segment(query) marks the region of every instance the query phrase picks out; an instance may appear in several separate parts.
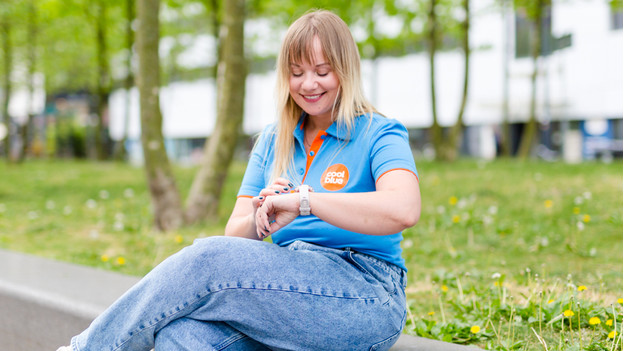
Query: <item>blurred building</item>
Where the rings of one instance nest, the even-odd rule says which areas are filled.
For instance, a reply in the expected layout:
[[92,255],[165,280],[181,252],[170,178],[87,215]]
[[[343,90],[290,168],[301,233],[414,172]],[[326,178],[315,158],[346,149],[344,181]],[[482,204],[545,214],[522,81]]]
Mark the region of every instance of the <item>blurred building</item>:
[[[540,145],[536,150],[538,156],[547,159],[562,158],[572,163],[584,159],[622,157],[623,73],[622,12],[612,8],[607,0],[555,1],[547,11],[543,22],[544,32],[537,82],[537,113],[540,126]],[[506,119],[511,124],[513,144],[517,146],[524,122],[528,120],[531,94],[530,76],[534,68],[529,53],[528,23],[523,14],[504,7],[494,0],[475,0],[472,5],[471,56],[468,101],[464,118],[466,125],[463,152],[468,155],[486,158],[495,158],[501,123]],[[426,52],[400,57],[388,57],[363,62],[363,77],[366,93],[381,112],[404,123],[410,130],[415,150],[427,156],[429,149],[426,130],[432,123],[428,60]],[[206,80],[173,83],[161,90],[161,103],[164,120],[164,133],[170,155],[181,161],[192,162],[200,153],[206,136],[210,135],[215,121],[216,103],[214,81]],[[463,54],[459,51],[439,52],[436,59],[436,80],[439,121],[445,127],[455,123],[461,96],[463,73]],[[275,74],[270,72],[265,74],[253,74],[248,77],[243,130],[247,135],[256,133],[275,119],[273,92]],[[111,95],[111,120],[110,131],[112,138],[118,140],[126,133],[132,157],[140,162],[138,93],[134,90],[128,95],[122,90]],[[130,117],[126,124],[125,115]]]

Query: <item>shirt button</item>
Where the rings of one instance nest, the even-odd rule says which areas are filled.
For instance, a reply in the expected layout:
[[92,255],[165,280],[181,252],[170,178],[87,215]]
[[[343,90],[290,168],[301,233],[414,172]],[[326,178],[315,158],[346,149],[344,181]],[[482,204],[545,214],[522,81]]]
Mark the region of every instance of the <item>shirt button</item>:
[[326,138],[326,135],[321,135],[320,139],[321,138],[323,140],[327,139]]
[[300,175],[303,175],[304,174],[304,170],[305,169],[301,168],[299,170]]
[[314,156],[314,151],[310,151],[309,155],[312,156]]

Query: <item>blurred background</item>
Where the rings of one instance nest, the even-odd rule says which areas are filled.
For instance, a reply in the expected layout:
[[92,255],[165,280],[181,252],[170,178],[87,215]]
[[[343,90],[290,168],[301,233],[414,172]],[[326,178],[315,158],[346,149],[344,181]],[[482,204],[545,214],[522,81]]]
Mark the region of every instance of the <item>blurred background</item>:
[[[282,35],[289,24],[312,7],[330,9],[342,17],[349,25],[360,48],[364,89],[368,97],[384,115],[400,120],[408,127],[415,156],[450,160],[463,156],[490,159],[501,156],[529,157],[570,162],[598,159],[608,162],[622,156],[623,61],[621,0],[513,0],[399,0],[329,1],[249,0],[243,4],[245,73],[239,87],[244,90],[244,117],[237,131],[237,156],[245,158],[249,148],[248,138],[276,119],[273,95],[275,61]],[[63,158],[126,159],[137,164],[143,163],[139,95],[135,82],[138,69],[138,55],[135,35],[138,25],[135,0],[4,0],[0,5],[0,102],[0,137],[2,154],[14,161],[30,158]],[[206,140],[213,132],[217,117],[216,73],[225,36],[218,34],[224,23],[224,0],[161,0],[158,27],[148,29],[159,35],[160,95],[163,135],[168,157],[180,164],[199,164]]]

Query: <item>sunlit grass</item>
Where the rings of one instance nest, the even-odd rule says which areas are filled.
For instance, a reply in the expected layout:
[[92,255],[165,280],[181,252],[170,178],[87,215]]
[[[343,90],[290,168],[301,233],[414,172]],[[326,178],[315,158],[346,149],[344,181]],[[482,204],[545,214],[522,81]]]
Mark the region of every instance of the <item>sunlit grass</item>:
[[[473,343],[485,348],[504,350],[603,350],[622,349],[622,163],[611,164],[589,163],[578,165],[507,160],[491,162],[465,160],[450,164],[419,161],[418,166],[423,203],[421,221],[404,233],[403,250],[409,271],[407,295],[410,308],[406,329],[410,333],[461,343]],[[232,207],[245,165],[236,162],[226,184],[219,220],[164,234],[152,231],[149,198],[142,169],[122,164],[64,161],[46,162],[38,161],[15,165],[0,164],[0,247],[136,275],[143,275],[165,258],[201,236],[221,235]],[[175,171],[182,196],[186,196],[196,169],[178,167]]]

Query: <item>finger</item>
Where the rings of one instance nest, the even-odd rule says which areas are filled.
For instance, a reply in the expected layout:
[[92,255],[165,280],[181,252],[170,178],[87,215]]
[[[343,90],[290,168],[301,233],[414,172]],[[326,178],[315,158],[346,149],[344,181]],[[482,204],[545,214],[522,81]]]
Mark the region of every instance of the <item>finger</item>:
[[[259,195],[262,196],[266,196],[264,197],[280,194],[289,190],[289,189],[288,188],[283,186],[277,185],[271,185],[266,188],[262,189]],[[288,190],[284,190],[287,189],[288,189]]]
[[294,186],[294,184],[288,180],[280,177],[276,179],[274,183],[283,187],[293,188]]
[[252,197],[252,204],[254,208],[259,208],[262,204],[264,201],[265,197],[263,196]]
[[262,207],[258,209],[256,221],[257,230],[266,236],[270,233],[268,220],[268,216],[266,212],[267,211],[266,207]]

